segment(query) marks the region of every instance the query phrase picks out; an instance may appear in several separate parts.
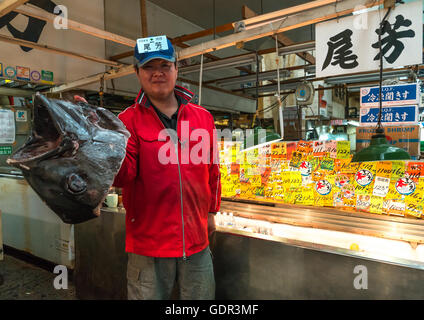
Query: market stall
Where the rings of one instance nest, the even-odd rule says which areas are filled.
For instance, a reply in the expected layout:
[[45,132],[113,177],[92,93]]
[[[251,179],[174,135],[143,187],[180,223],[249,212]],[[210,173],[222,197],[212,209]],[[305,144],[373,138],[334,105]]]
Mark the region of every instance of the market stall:
[[[424,222],[422,216],[424,161],[384,161],[352,163],[347,141],[302,142],[278,142],[245,151],[240,150],[240,143],[222,143],[220,155],[223,196],[221,212],[216,215],[217,232],[211,242],[214,260],[218,299],[383,299],[387,298],[420,299],[424,297],[421,288],[424,283]],[[75,273],[78,294],[82,297],[91,297],[99,294],[103,297],[125,297],[125,267],[124,240],[125,209],[121,208],[104,208],[100,218],[77,226],[75,232],[77,263]],[[99,272],[93,273],[93,261],[97,261]]]

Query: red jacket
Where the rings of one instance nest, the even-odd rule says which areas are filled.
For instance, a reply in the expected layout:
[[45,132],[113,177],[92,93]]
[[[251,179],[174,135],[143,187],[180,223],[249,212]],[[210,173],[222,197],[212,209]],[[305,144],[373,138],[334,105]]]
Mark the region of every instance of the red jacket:
[[[189,256],[202,250],[208,246],[208,213],[219,211],[221,190],[217,143],[215,137],[213,116],[205,109],[189,102],[194,94],[184,88],[176,85],[175,93],[180,104],[177,123],[178,140],[176,149],[169,136],[160,136],[160,132],[165,128],[142,89],[133,105],[118,115],[132,136],[128,140],[126,157],[114,182],[114,186],[123,188],[123,203],[126,210],[126,251],[146,256],[157,257],[182,257]],[[188,157],[193,153],[209,161],[198,161],[199,157]],[[163,159],[172,161],[167,164]]]

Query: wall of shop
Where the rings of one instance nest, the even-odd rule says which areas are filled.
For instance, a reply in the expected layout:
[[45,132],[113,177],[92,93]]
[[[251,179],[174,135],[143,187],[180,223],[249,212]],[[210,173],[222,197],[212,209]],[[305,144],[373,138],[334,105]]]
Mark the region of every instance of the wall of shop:
[[[34,49],[25,52],[19,45],[1,42],[0,59],[1,68],[0,75],[7,73],[14,79],[20,75],[26,80],[31,81],[42,80],[41,76],[53,73],[53,83],[61,83],[75,80],[104,71],[106,67],[102,64]],[[55,29],[53,24],[47,22],[42,29],[37,43],[65,50],[103,58],[105,54],[104,40],[75,31]],[[93,0],[89,1],[79,0],[51,0],[54,4],[66,6],[69,19],[98,28],[104,29],[104,11],[103,0]],[[12,30],[16,34],[22,31],[27,39],[32,37],[40,30],[35,27],[37,23],[25,16],[19,14],[11,20],[4,16],[0,22],[0,34],[10,37],[14,37]],[[39,1],[39,3],[47,3],[51,1]],[[97,86],[89,86],[85,88],[94,88]]]

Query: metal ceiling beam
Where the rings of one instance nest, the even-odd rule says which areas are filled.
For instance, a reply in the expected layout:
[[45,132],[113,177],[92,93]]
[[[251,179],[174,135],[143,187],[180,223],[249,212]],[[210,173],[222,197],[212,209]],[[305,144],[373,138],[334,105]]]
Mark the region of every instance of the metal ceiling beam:
[[[282,26],[280,22],[278,26],[271,24],[238,33],[207,42],[188,48],[177,51],[179,59],[182,59],[202,54],[232,46],[239,42],[244,42],[268,36],[301,27],[307,25],[313,24],[349,14],[353,12],[356,6],[361,5],[368,7],[374,7],[384,2],[384,0],[338,0],[337,7],[330,5],[325,6],[297,14],[293,16],[288,16]],[[102,76],[97,75],[68,83],[52,89],[59,92],[86,85],[98,81]],[[113,71],[115,79],[135,72],[133,68],[126,66]],[[109,75],[105,74],[105,77]]]
[[[257,78],[256,74],[252,74],[254,75],[248,75],[244,76],[234,77],[230,79],[220,80],[214,81],[215,84],[219,86],[228,86],[237,84],[250,83],[256,82],[256,78]],[[268,71],[259,73],[258,78],[259,81],[267,81],[276,80],[277,78],[277,70],[272,70]],[[280,76],[286,77],[290,74],[288,70],[280,69]]]
[[[245,81],[252,77],[253,79],[253,75],[244,75],[242,76],[235,76],[205,81],[204,84],[217,84],[221,82],[222,84],[227,83],[234,82],[232,81],[237,82],[238,79],[243,80],[243,81],[239,83],[252,82],[250,81]],[[315,65],[307,64],[305,65],[300,65],[288,67],[281,69],[280,68],[280,72],[289,72],[289,71],[305,69],[307,73],[315,73]],[[277,70],[275,69],[273,70],[265,71],[259,73],[259,79],[263,78],[262,82],[263,81],[267,79],[264,79],[272,76],[271,75],[275,76],[273,80],[277,79]],[[254,76],[256,77],[256,73]]]
[[65,84],[60,85],[49,89],[44,92],[47,93],[58,93],[77,88],[85,86],[89,84],[95,83],[100,81],[104,76],[104,80],[109,80],[129,75],[135,73],[134,68],[132,65],[130,65],[116,69],[110,70],[106,72],[94,75]]
[[229,23],[219,26],[217,26],[214,30],[213,28],[200,31],[190,34],[177,37],[173,39],[173,43],[176,44],[204,37],[209,35],[213,35],[215,31],[215,33],[221,33],[227,31],[233,30],[233,23]]
[[[294,43],[291,45],[279,48],[278,50],[278,54],[281,55],[285,55],[303,52],[310,50],[314,50],[315,48],[315,41],[306,41],[308,42],[300,43]],[[315,64],[315,60],[314,58],[314,63],[311,64]]]
[[[185,35],[184,35],[170,39],[172,44],[183,48],[189,47],[189,45],[185,44],[185,42],[204,37],[215,33],[213,27],[212,29],[208,29],[196,32],[191,34]],[[109,58],[112,60],[117,60],[132,56],[133,55],[133,51],[129,51],[119,54],[115,55]],[[233,30],[233,26],[231,22],[227,24],[216,27],[216,33]],[[216,59],[220,59],[218,58],[216,57]]]
[[26,90],[11,88],[4,87],[0,86],[0,95],[9,96],[29,97],[34,94],[34,91],[32,90]]
[[[203,71],[212,70],[231,67],[246,65],[252,64],[256,62],[256,54],[254,53],[247,54],[231,57],[209,62],[203,63]],[[192,65],[184,67],[180,67],[179,74],[184,75],[191,73],[200,71],[200,64],[195,64],[197,65]]]
[[[244,25],[247,26],[255,25],[265,23],[279,19],[286,16],[320,7],[331,4],[335,3],[339,0],[318,0],[316,1],[310,1],[304,4],[299,5],[268,13],[267,14],[257,15],[248,19],[243,20]],[[236,22],[234,26],[238,23]]]
[[[70,29],[90,35],[99,38],[106,40],[112,41],[118,43],[131,47],[135,47],[136,41],[128,38],[111,33],[107,31],[80,23],[74,21],[68,18],[67,23],[68,29]],[[36,7],[29,4],[23,5],[13,10],[13,11],[42,20],[47,22],[54,23],[58,16]]]
[[[363,83],[370,82],[374,80],[378,80],[379,76],[379,72],[375,70],[370,71],[352,74],[342,75],[344,76],[332,77],[331,79],[327,79],[328,77],[313,78],[315,76],[302,77],[291,79],[284,80],[280,82],[281,90],[288,90],[296,88],[297,85],[305,80],[312,82],[319,81],[324,81],[328,84],[333,85],[340,85],[358,83]],[[407,76],[410,75],[411,71],[409,68],[403,68],[401,69],[385,69],[383,75],[384,79],[395,77]],[[259,92],[275,92],[277,89],[277,85],[273,84],[269,84],[258,87]],[[233,90],[233,92],[242,92],[247,94],[256,92],[256,87],[249,87],[251,88]]]
[[[284,46],[291,46],[295,44],[295,42],[284,34],[280,33],[275,36],[272,36],[272,39],[276,37],[279,43]],[[301,51],[300,51],[296,53],[299,57],[308,62],[312,64],[315,64],[315,57],[309,53]],[[245,5],[244,5],[242,9],[243,18],[246,19],[256,17],[258,14]]]
[[183,59],[222,49],[233,46],[240,42],[246,42],[265,37],[274,35],[279,33],[324,21],[349,14],[353,12],[355,7],[361,5],[367,7],[373,7],[384,2],[384,0],[338,0],[337,6],[331,5],[326,5],[311,10],[299,12],[303,6],[297,6],[289,12],[299,13],[285,17],[284,21],[280,21],[273,23],[269,23],[265,25],[214,40],[213,40],[178,51],[178,58]]
[[13,10],[30,0],[2,0],[4,1],[0,2],[0,17],[1,17],[11,12],[11,11],[15,11]]

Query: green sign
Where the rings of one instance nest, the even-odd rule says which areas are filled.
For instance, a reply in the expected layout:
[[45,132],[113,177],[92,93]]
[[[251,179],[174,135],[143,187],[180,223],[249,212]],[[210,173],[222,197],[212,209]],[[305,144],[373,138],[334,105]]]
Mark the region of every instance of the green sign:
[[54,78],[53,72],[44,70],[42,70],[41,77],[41,81],[44,82],[52,83]]
[[12,153],[12,147],[10,146],[0,146],[0,155],[11,155]]

